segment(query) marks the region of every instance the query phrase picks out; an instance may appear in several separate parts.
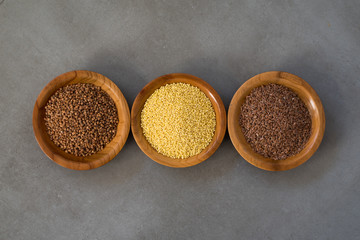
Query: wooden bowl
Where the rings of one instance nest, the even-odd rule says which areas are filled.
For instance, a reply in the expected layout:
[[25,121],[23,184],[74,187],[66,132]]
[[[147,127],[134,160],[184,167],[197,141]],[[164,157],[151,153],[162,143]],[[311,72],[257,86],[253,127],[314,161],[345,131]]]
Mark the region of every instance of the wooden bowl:
[[[43,90],[40,93],[36,101],[33,112],[33,127],[35,136],[41,148],[46,155],[55,162],[60,165],[67,168],[77,170],[86,170],[99,167],[105,164],[111,160],[119,153],[126,141],[130,130],[130,117],[129,108],[125,98],[117,86],[113,82],[103,75],[89,71],[72,71],[63,74],[57,77],[47,84]],[[46,131],[44,120],[45,112],[45,106],[49,98],[60,88],[66,85],[76,84],[77,83],[91,83],[100,87],[109,94],[114,101],[118,112],[119,122],[116,134],[110,143],[106,145],[104,149],[92,155],[85,157],[78,157],[65,152],[55,145],[50,139]]]
[[[193,166],[200,163],[210,157],[215,152],[222,142],[226,129],[226,112],[222,100],[218,94],[209,84],[197,77],[188,74],[178,73],[161,76],[147,84],[140,92],[137,96],[133,104],[131,112],[131,127],[133,135],[140,149],[149,157],[160,164],[171,167],[180,168]],[[178,83],[180,82],[190,84],[199,88],[210,100],[215,111],[216,117],[216,124],[214,137],[208,146],[203,151],[196,155],[185,159],[177,159],[168,157],[157,152],[148,142],[143,134],[143,131],[141,125],[141,112],[146,101],[151,94],[157,89],[164,85],[174,83]]]
[[[244,159],[253,165],[264,170],[275,171],[281,171],[294,168],[304,163],[315,153],[321,142],[324,134],[325,126],[325,116],[323,107],[319,97],[314,90],[309,84],[299,77],[289,73],[277,71],[272,71],[259,74],[251,78],[242,85],[237,91],[233,97],[228,112],[228,129],[231,140],[235,148]],[[295,155],[283,160],[273,160],[262,156],[254,152],[251,147],[246,141],[239,123],[241,106],[244,102],[246,97],[250,93],[252,89],[269,83],[281,84],[291,89],[300,97],[307,107],[310,113],[312,121],[312,130],[310,138],[302,151]]]

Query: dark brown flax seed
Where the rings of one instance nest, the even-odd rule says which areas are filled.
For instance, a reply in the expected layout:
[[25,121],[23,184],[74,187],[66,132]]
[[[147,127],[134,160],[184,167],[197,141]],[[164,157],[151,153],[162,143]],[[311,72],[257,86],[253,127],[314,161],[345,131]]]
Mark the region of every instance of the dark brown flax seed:
[[273,84],[268,84],[253,89],[246,99],[244,103],[241,107],[240,116],[240,125],[246,140],[250,144],[254,151],[267,158],[278,160],[285,159],[298,153],[302,150],[309,139],[311,132],[311,118],[309,112],[304,103],[293,91],[283,85]]
[[88,156],[100,151],[113,139],[116,134],[117,126],[119,121],[116,107],[114,102],[108,94],[99,87],[92,84],[79,83],[59,88],[50,98],[45,107],[45,126],[51,140],[60,148],[66,152],[78,156]]

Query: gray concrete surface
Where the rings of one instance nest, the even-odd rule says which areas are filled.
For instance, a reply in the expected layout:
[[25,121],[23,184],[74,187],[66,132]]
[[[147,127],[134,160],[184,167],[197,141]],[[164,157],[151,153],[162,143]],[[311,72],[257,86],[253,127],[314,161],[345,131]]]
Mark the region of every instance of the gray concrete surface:
[[[360,239],[360,123],[360,2],[356,0],[342,1],[331,0],[307,1],[226,0],[222,1],[172,1],[58,0],[5,0],[0,6],[0,172],[0,239],[262,239]],[[98,169],[80,172],[62,168],[47,158],[38,146],[32,131],[32,113],[34,102],[42,88],[57,75],[75,69],[93,70],[107,76],[119,86],[131,106],[135,97],[145,84],[156,77],[167,73],[182,72],[193,74],[209,82],[219,93],[227,108],[237,88],[253,75],[270,70],[281,70],[296,74],[308,81],[318,93],[325,107],[327,124],[324,140],[318,151],[306,164],[287,172],[267,172],[251,166],[236,152],[227,135],[218,151],[204,163],[187,169],[173,169],[156,164],[141,152],[131,134],[124,148],[113,161]]]

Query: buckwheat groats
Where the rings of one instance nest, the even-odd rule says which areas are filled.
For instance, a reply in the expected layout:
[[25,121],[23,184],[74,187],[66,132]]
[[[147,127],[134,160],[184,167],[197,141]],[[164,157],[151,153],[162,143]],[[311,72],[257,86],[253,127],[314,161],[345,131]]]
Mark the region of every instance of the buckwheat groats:
[[66,152],[78,156],[88,156],[100,151],[114,138],[117,128],[119,120],[117,110],[114,102],[108,94],[99,87],[92,84],[79,83],[60,88],[51,96],[45,107],[45,124],[47,132],[51,140],[60,148]]

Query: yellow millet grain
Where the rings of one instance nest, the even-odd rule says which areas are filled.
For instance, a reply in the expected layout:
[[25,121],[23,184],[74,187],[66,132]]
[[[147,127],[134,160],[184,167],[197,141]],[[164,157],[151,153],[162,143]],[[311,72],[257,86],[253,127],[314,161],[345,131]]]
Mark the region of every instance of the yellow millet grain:
[[155,91],[147,100],[141,113],[141,125],[144,134],[147,140],[151,145],[155,149],[160,153],[171,158],[179,158],[184,159],[198,154],[209,145],[214,135],[216,123],[215,112],[209,99],[199,88],[185,83],[172,83],[161,87]]

